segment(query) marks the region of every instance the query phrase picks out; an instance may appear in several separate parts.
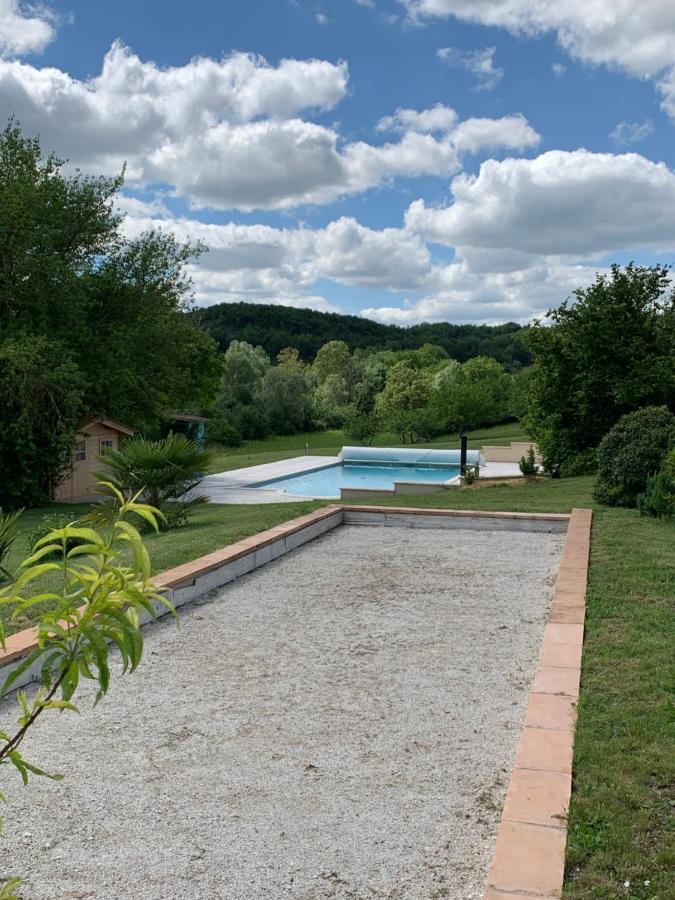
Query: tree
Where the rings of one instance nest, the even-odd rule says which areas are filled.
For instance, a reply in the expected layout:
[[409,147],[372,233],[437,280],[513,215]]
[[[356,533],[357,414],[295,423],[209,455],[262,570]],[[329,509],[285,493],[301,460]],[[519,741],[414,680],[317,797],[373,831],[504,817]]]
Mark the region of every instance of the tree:
[[530,383],[526,426],[538,444],[548,468],[562,467],[563,474],[582,470],[594,464],[594,450],[611,427],[624,415],[642,406],[664,404],[673,411],[675,407],[675,302],[666,266],[643,267],[631,264],[623,268],[614,264],[609,274],[598,275],[593,286],[575,291],[575,302],[567,301],[547,314],[550,328],[537,321],[523,339],[536,356]]
[[256,405],[264,411],[274,434],[291,434],[309,427],[310,414],[307,382],[302,374],[277,366],[267,370],[256,398]]
[[108,415],[138,427],[156,423],[166,409],[205,403],[214,393],[221,372],[215,342],[185,315],[190,306],[190,286],[185,263],[202,248],[179,245],[172,236],[151,231],[129,242],[123,238],[113,204],[123,179],[63,175],[63,162],[52,155],[44,157],[38,140],[25,138],[12,122],[0,135],[0,357],[0,417],[4,425],[0,437],[0,472],[12,474],[0,480],[0,503],[32,505],[46,500],[63,466],[78,423],[89,414]]
[[306,370],[306,365],[302,360],[298,349],[289,345],[278,352],[277,357],[277,366],[291,372],[302,373]]
[[344,424],[345,418],[348,412],[349,394],[347,383],[341,375],[335,374],[329,374],[322,383],[318,385],[314,392],[313,399],[314,414],[317,421],[326,428],[340,427]]
[[348,346],[343,340],[330,341],[322,346],[317,354],[311,369],[313,380],[320,385],[332,374],[343,378],[348,390],[352,388],[354,375],[352,357]]
[[432,381],[430,373],[414,369],[405,363],[397,363],[389,370],[385,387],[377,399],[376,412],[383,422],[398,434],[403,442],[410,442],[430,436],[436,429],[433,413],[428,406],[431,395]]

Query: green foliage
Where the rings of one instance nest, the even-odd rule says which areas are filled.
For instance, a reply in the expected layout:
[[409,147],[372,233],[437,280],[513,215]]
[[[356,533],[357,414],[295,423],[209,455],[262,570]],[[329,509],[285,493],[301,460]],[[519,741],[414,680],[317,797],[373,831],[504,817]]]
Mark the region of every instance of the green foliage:
[[343,341],[336,340],[327,342],[320,348],[312,365],[311,370],[312,378],[318,385],[322,385],[330,376],[342,378],[347,390],[351,389],[354,378],[353,364],[349,346]]
[[511,375],[496,361],[487,357],[477,357],[463,364],[453,360],[444,365],[435,375],[432,403],[442,428],[446,430],[472,429],[505,421],[517,417],[514,411],[515,377]]
[[343,376],[331,373],[317,386],[313,393],[313,408],[315,422],[322,428],[337,428],[343,425],[349,413],[349,402],[350,396],[348,386]]
[[76,428],[88,414],[103,414],[138,427],[155,423],[166,409],[207,402],[215,391],[221,370],[214,341],[188,318],[190,284],[185,274],[187,261],[202,248],[179,245],[171,235],[151,232],[130,241],[124,240],[113,204],[123,179],[63,175],[63,163],[54,156],[43,157],[38,140],[25,138],[12,123],[0,135],[0,420],[0,502],[7,507],[34,505],[47,500],[65,464]]
[[209,418],[206,424],[205,433],[205,437],[207,445],[217,445],[225,447],[237,447],[241,445],[242,441],[242,437],[240,432],[234,424],[222,414]]
[[432,391],[432,378],[429,372],[413,369],[405,362],[398,362],[388,372],[385,387],[376,400],[376,413],[389,428],[397,433],[403,443],[412,442],[430,437],[441,430],[429,405]]
[[344,341],[352,351],[369,349],[399,351],[421,348],[425,345],[435,345],[451,357],[463,362],[475,356],[491,356],[513,372],[531,364],[532,356],[521,342],[522,326],[512,323],[496,326],[435,323],[404,327],[381,324],[365,318],[269,304],[223,303],[204,309],[198,309],[190,314],[218,343],[221,350],[225,352],[232,340],[243,340],[262,347],[272,358],[289,346],[297,348],[302,359],[312,361],[326,341]]
[[99,474],[102,481],[113,484],[116,489],[101,510],[103,515],[116,508],[118,491],[125,495],[140,494],[146,502],[163,513],[163,519],[168,527],[183,525],[194,506],[207,501],[205,497],[190,497],[190,491],[197,485],[208,466],[212,454],[181,434],[171,434],[167,437],[154,441],[138,436],[127,438],[118,450],[110,449],[100,458],[103,468]]
[[666,453],[675,443],[675,416],[665,407],[646,407],[622,417],[603,439],[598,449],[598,473],[594,496],[599,502],[611,506],[635,506],[638,495],[645,491],[648,476],[659,471]]
[[670,518],[675,517],[675,450],[671,450],[664,458],[661,469],[656,473],[647,477],[645,493],[638,495],[637,502],[638,509],[641,515],[662,518]]
[[[118,648],[121,657],[122,674],[134,672],[141,660],[143,648],[140,620],[144,614],[154,618],[159,604],[171,610],[171,605],[154,586],[150,578],[150,559],[139,533],[129,520],[130,516],[139,517],[156,529],[159,513],[149,506],[138,502],[138,496],[127,500],[111,485],[107,485],[116,500],[115,514],[106,533],[72,524],[52,531],[37,542],[31,553],[21,564],[13,583],[0,589],[0,604],[12,609],[12,619],[22,616],[46,600],[51,601],[49,611],[42,614],[37,625],[37,646],[8,676],[0,689],[0,699],[8,693],[24,673],[36,665],[39,669],[41,685],[31,700],[23,690],[17,693],[19,716],[16,728],[0,728],[0,771],[5,765],[16,769],[25,785],[33,775],[59,780],[63,776],[48,773],[29,761],[22,753],[22,742],[38,718],[48,710],[78,710],[73,701],[81,679],[93,680],[97,685],[96,704],[107,694],[110,682],[110,647]],[[60,589],[46,592],[34,586],[51,573],[59,577]],[[10,898],[19,881],[15,879],[5,883],[3,896]],[[0,625],[0,646],[5,647],[4,631]],[[56,552],[60,555],[58,561],[46,561]],[[78,547],[68,550],[70,541],[77,541]]]
[[368,412],[362,412],[354,407],[351,407],[345,419],[344,429],[347,436],[360,445],[370,446],[380,430],[380,425],[378,417],[374,411]]
[[526,477],[533,477],[537,475],[538,471],[538,466],[536,462],[534,449],[530,447],[526,455],[522,457],[519,462],[519,468],[522,474]]
[[264,411],[271,431],[276,434],[292,434],[307,428],[310,423],[310,411],[307,381],[302,373],[281,367],[269,368],[263,377],[261,386],[256,398],[256,405]]
[[[36,505],[47,501],[62,469],[64,459],[69,458],[76,425],[84,409],[84,391],[82,375],[64,347],[47,337],[25,334],[13,334],[2,329],[2,314],[0,309],[0,457],[0,504],[11,507]],[[2,282],[0,278],[0,299],[2,294]]]
[[575,302],[568,301],[548,313],[550,328],[537,323],[526,334],[524,340],[535,355],[535,364],[530,383],[526,427],[538,444],[547,469],[558,468],[565,474],[575,474],[592,467],[594,450],[611,427],[624,415],[642,406],[665,404],[675,410],[675,367],[672,362],[675,343],[675,302],[666,268],[660,266],[642,267],[631,264],[624,268],[614,265],[609,275],[599,275],[593,285],[575,292]]
[[5,514],[0,507],[0,580],[11,578],[10,574],[4,566],[4,563],[18,536],[18,521],[23,510],[18,510],[12,513]]
[[[67,514],[63,513],[47,514],[35,529],[28,535],[28,544],[31,548],[53,531],[64,528],[69,525],[76,525],[80,524]],[[78,545],[78,541],[72,537],[67,543],[67,551]],[[55,550],[53,556],[58,555],[59,551]]]

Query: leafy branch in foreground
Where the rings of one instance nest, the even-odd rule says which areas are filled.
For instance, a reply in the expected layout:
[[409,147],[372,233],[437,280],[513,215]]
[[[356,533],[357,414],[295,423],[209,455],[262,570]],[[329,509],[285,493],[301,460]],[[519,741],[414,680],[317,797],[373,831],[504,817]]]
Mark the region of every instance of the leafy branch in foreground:
[[[63,776],[49,774],[23,756],[21,748],[28,731],[46,710],[78,710],[72,701],[82,677],[98,684],[95,705],[107,693],[110,681],[109,655],[111,646],[117,647],[121,656],[122,674],[134,672],[141,659],[143,650],[140,617],[144,612],[155,617],[159,603],[174,613],[173,607],[152,583],[150,559],[139,532],[127,519],[133,516],[140,517],[156,530],[162,514],[150,505],[138,502],[138,494],[128,500],[112,485],[103,485],[116,501],[116,509],[110,525],[104,530],[72,524],[53,530],[35,543],[32,553],[21,565],[14,581],[0,589],[0,604],[13,607],[11,621],[39,604],[49,603],[49,610],[41,615],[37,627],[37,646],[9,675],[0,689],[0,700],[9,692],[23,674],[34,667],[39,669],[41,685],[31,700],[23,690],[17,694],[20,713],[17,727],[10,730],[0,729],[0,766],[11,765],[18,771],[25,785],[33,774],[59,780]],[[11,897],[17,882],[13,879],[0,888],[0,897]],[[34,587],[45,577],[60,584],[58,588],[46,590]],[[0,620],[0,645],[5,648],[5,634]]]

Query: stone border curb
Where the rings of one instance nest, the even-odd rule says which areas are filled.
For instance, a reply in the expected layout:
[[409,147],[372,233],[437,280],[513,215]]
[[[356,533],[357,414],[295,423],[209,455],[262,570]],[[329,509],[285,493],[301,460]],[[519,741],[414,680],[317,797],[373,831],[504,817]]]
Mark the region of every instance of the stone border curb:
[[588,509],[574,509],[571,514],[537,671],[531,687],[528,708],[503,811],[484,900],[554,900],[562,895],[567,831],[567,816],[571,794],[573,747],[577,703],[579,694],[592,511]]

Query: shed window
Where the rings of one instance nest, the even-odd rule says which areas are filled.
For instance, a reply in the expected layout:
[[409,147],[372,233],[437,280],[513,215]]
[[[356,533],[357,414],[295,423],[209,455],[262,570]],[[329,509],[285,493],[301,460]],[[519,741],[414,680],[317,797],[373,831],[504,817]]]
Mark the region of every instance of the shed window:
[[100,439],[99,444],[99,453],[102,454],[108,449],[113,449],[113,439]]
[[76,441],[74,445],[74,461],[81,461],[86,460],[86,442],[83,440],[79,441]]

